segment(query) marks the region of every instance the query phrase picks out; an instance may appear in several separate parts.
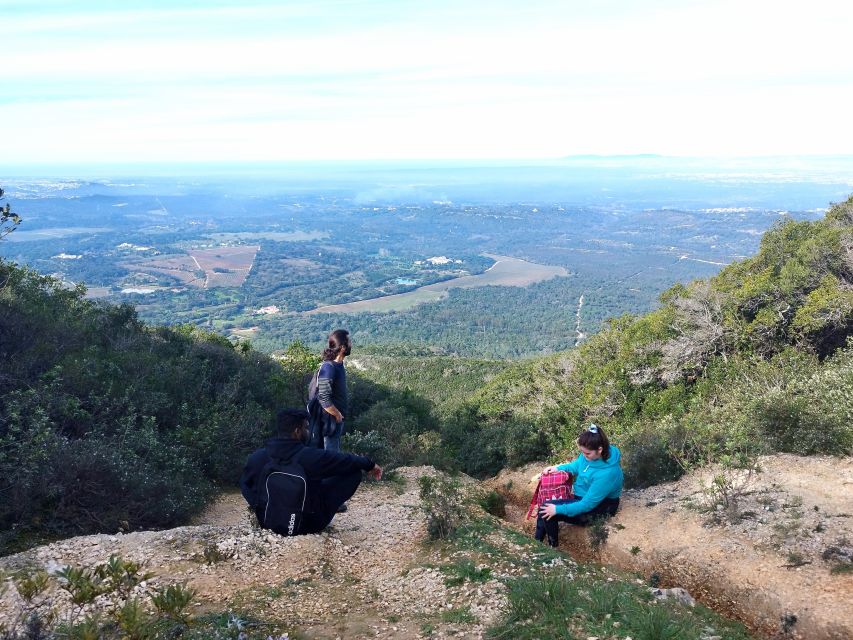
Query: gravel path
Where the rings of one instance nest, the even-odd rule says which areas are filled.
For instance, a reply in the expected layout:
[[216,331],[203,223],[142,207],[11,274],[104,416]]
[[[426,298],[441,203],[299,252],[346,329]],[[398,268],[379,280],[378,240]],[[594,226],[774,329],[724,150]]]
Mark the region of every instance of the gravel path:
[[[329,530],[319,535],[284,538],[254,527],[240,494],[226,494],[193,525],[164,531],[76,537],[0,559],[0,572],[45,570],[52,575],[64,565],[91,567],[107,561],[112,554],[142,563],[155,576],[135,588],[135,596],[148,596],[159,586],[181,582],[197,591],[195,612],[241,611],[280,625],[279,633],[296,630],[304,638],[392,638],[445,637],[482,638],[485,629],[499,614],[504,601],[502,584],[497,580],[448,586],[440,567],[448,562],[448,550],[439,545],[425,545],[425,522],[419,505],[417,476],[435,473],[431,468],[405,468],[398,471],[401,482],[364,483],[350,503],[348,512],[338,515]],[[52,581],[49,589],[35,601],[64,619],[75,609],[68,595]],[[12,623],[23,602],[10,580],[0,600],[0,625]],[[453,611],[464,609],[473,616],[473,621],[453,623]],[[218,562],[205,563],[205,548],[208,556],[220,555]],[[82,612],[107,604],[99,601]]]

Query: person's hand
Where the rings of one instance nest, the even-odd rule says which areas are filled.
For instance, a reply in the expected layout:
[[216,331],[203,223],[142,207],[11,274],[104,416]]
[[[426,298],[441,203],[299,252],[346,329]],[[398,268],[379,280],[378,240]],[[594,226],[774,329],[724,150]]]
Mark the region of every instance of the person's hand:
[[376,463],[373,468],[367,472],[368,476],[375,480],[381,480],[382,475],[383,471],[381,467]]
[[550,466],[545,468],[542,473],[543,475],[557,472],[558,470],[557,466],[553,465],[555,466]]
[[556,505],[549,503],[540,507],[540,514],[544,519],[549,520],[556,515]]

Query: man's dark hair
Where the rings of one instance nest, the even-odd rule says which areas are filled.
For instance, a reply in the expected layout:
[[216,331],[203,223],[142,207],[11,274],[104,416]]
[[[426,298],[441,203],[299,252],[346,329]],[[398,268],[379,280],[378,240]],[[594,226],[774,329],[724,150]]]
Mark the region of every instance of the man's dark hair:
[[323,351],[322,356],[324,361],[331,361],[336,359],[339,354],[343,351],[345,355],[349,355],[350,340],[348,331],[344,329],[336,329],[329,334],[328,339],[328,346]]
[[280,437],[289,437],[293,435],[294,430],[302,426],[308,420],[309,416],[308,412],[304,409],[292,408],[286,408],[278,411],[276,417],[276,426],[277,432]]

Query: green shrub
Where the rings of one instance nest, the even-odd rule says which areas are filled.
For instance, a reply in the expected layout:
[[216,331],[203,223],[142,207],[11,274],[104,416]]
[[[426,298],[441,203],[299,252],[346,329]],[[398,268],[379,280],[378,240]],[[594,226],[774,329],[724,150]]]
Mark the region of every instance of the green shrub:
[[186,622],[186,609],[195,597],[196,592],[183,585],[177,584],[171,584],[164,588],[159,588],[152,596],[152,602],[158,611],[162,614],[179,621]]
[[301,364],[280,364],[250,349],[235,349],[227,339],[191,327],[149,328],[139,322],[132,307],[102,305],[84,299],[82,290],[67,290],[54,280],[0,261],[0,281],[5,282],[0,307],[2,338],[0,342],[0,377],[7,381],[0,412],[0,476],[9,479],[0,506],[0,554],[38,539],[120,529],[175,526],[200,509],[218,486],[236,482],[246,457],[265,437],[270,418],[292,381],[301,374]]
[[390,461],[395,460],[399,462],[399,458],[395,454],[392,446],[378,431],[359,432],[361,431],[351,431],[343,435],[342,442],[342,446],[343,450],[369,457],[384,467],[392,468],[400,464],[395,465]]
[[117,592],[120,597],[127,598],[134,587],[153,576],[153,574],[142,572],[142,564],[129,560],[124,560],[119,556],[111,555],[105,564],[98,565],[95,569],[95,574],[107,584],[110,591]]
[[[546,457],[550,451],[549,440],[551,425],[546,421],[538,423],[512,418],[491,418],[483,416],[472,406],[465,406],[446,418],[442,425],[441,439],[452,466],[472,476],[481,478],[491,476],[507,466],[513,467]],[[545,429],[537,424],[549,424]]]
[[423,509],[426,515],[428,536],[432,540],[444,539],[449,537],[455,532],[465,515],[464,498],[460,481],[454,478],[445,477],[440,476],[421,476],[418,480],[420,497]]
[[624,471],[625,485],[630,488],[643,488],[679,478],[685,471],[672,452],[681,448],[677,443],[680,434],[673,421],[663,420],[659,424],[643,426],[624,436],[620,449],[624,454],[621,465]]
[[107,624],[102,615],[96,613],[86,615],[80,622],[68,623],[60,625],[58,629],[59,636],[71,640],[103,640],[108,631]]
[[15,582],[18,593],[26,602],[30,602],[44,591],[48,587],[49,577],[47,573],[43,571],[39,571],[31,574],[25,574],[19,577]]
[[114,614],[115,621],[122,638],[129,640],[144,640],[152,635],[152,626],[150,618],[146,613],[144,608],[138,599],[128,598],[122,606],[117,608]]
[[764,393],[753,405],[753,418],[758,429],[773,449],[802,455],[819,454],[845,455],[853,452],[853,348],[847,346],[821,365],[792,367],[781,384]]
[[73,604],[81,605],[88,604],[94,601],[97,596],[108,592],[110,588],[95,570],[69,566],[65,566],[57,574],[61,588],[70,594]]

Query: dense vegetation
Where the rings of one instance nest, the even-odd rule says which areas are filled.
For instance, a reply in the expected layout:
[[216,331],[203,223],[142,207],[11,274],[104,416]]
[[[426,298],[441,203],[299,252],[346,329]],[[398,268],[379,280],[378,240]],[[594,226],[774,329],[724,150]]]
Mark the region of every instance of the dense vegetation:
[[235,349],[227,339],[190,328],[151,328],[141,324],[130,306],[101,306],[84,299],[82,290],[67,290],[55,280],[0,262],[0,377],[4,386],[0,407],[0,544],[33,531],[53,535],[177,524],[202,506],[217,486],[235,481],[246,453],[265,436],[272,409],[293,389],[293,375],[265,356],[249,349]]
[[[358,340],[350,368],[351,398],[346,448],[372,455],[384,464],[430,463],[484,477],[505,466],[571,453],[579,425],[592,420],[602,424],[625,451],[629,482],[640,486],[676,476],[691,465],[726,459],[735,464],[764,450],[849,454],[853,449],[853,346],[848,341],[853,331],[853,198],[832,208],[822,220],[781,222],[764,236],[757,256],[731,265],[710,280],[675,285],[661,296],[659,308],[643,316],[621,316],[573,350],[517,363],[430,356],[426,345],[371,349]],[[265,438],[274,407],[303,404],[306,379],[317,364],[316,350],[294,342],[278,360],[191,326],[152,327],[142,324],[131,307],[96,304],[51,278],[0,261],[0,374],[5,390],[0,402],[0,541],[7,549],[25,537],[172,525],[186,520],[218,487],[235,482],[246,454]]]
[[[235,485],[247,454],[270,436],[273,411],[280,406],[304,406],[307,381],[319,361],[318,355],[295,342],[277,359],[192,326],[153,327],[140,323],[132,307],[97,303],[85,298],[83,288],[69,289],[55,279],[0,261],[0,378],[4,387],[0,408],[0,553],[47,538],[90,532],[173,526],[200,510],[219,488]],[[432,404],[417,393],[353,375],[352,424],[380,425],[392,446],[369,447],[377,438],[369,435],[361,448],[389,462],[443,460],[438,442],[431,440],[436,420]],[[485,364],[487,371],[501,366]]]
[[[687,466],[722,459],[736,464],[762,451],[844,454],[853,453],[853,346],[849,342],[853,329],[853,198],[835,206],[818,222],[784,221],[765,234],[757,256],[731,265],[709,280],[674,286],[662,295],[660,308],[643,316],[624,316],[610,321],[609,326],[573,351],[508,367],[468,401],[468,411],[476,414],[482,435],[466,434],[478,451],[478,466],[491,456],[489,444],[504,437],[508,424],[525,424],[531,427],[518,435],[536,433],[545,436],[552,451],[572,452],[579,425],[591,421],[604,425],[627,452],[625,467],[631,483],[641,486],[676,476]],[[501,455],[491,454],[493,467],[503,462]],[[501,452],[509,459],[509,440]]]
[[604,276],[595,281],[608,283],[599,290],[588,290],[589,281],[580,277],[558,278],[524,287],[492,286],[470,289],[451,289],[447,298],[439,303],[424,304],[407,311],[380,313],[296,315],[283,319],[276,316],[255,319],[252,323],[261,329],[253,344],[261,350],[275,350],[277,346],[297,340],[317,342],[323,339],[330,326],[347,326],[358,343],[387,347],[404,343],[421,350],[464,357],[515,358],[556,352],[571,348],[576,342],[578,300],[582,294],[585,299],[580,329],[585,332],[596,332],[608,317],[622,313],[626,309],[648,310],[654,306],[654,296],[648,293],[625,291],[614,279]]

